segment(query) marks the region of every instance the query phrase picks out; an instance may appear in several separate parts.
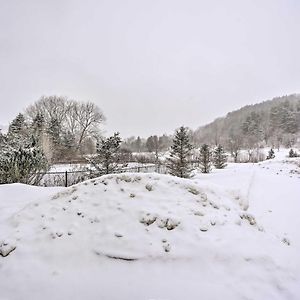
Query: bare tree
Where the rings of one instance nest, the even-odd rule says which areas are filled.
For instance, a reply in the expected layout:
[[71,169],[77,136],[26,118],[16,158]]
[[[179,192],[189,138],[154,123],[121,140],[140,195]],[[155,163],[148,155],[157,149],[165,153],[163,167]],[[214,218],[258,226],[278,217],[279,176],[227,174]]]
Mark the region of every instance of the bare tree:
[[103,114],[100,110],[95,104],[91,102],[86,102],[88,103],[75,103],[74,106],[74,120],[75,118],[78,124],[78,140],[77,144],[78,150],[85,138],[93,136],[99,131],[99,126],[103,121],[104,123],[105,118]]
[[[85,148],[84,143],[89,140],[94,139],[96,143],[96,137],[99,137],[100,133],[100,126],[105,120],[104,114],[102,112],[94,103],[90,102],[85,103],[69,99],[65,97],[57,96],[50,96],[48,97],[44,96],[28,107],[25,112],[27,119],[32,122],[36,117],[38,115],[42,116],[45,123],[45,134],[51,135],[53,124],[58,124],[55,128],[56,144],[52,143],[56,149],[53,149],[54,152],[59,152],[57,157],[63,158],[65,151],[65,146],[63,142],[72,141],[72,150],[77,153],[82,153]],[[66,148],[71,148],[68,144]]]
[[25,114],[30,120],[34,120],[34,119],[38,113],[39,114],[43,116],[46,122],[50,122],[51,119],[55,119],[60,123],[64,123],[65,121],[66,116],[69,110],[70,101],[65,97],[57,96],[53,95],[55,96],[43,96],[37,101],[26,109]]
[[242,147],[243,139],[241,135],[237,133],[236,134],[232,133],[231,132],[229,140],[227,142],[227,146],[230,152],[232,157],[233,157],[235,163],[237,163],[238,159],[238,156]]

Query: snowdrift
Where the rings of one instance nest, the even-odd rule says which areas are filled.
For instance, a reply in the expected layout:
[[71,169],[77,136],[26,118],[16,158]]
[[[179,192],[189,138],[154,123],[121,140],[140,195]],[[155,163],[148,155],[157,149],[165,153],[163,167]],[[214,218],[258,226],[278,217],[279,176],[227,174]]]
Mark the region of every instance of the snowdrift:
[[134,260],[152,258],[188,258],[201,256],[206,249],[207,253],[226,242],[231,241],[236,249],[239,243],[248,243],[252,241],[265,240],[267,236],[256,222],[255,218],[241,208],[239,196],[230,193],[216,188],[202,187],[189,180],[180,179],[165,175],[149,174],[125,174],[105,176],[76,185],[45,199],[31,203],[8,219],[7,225],[6,238],[1,241],[0,252],[4,257],[11,251],[36,254],[41,253],[65,259],[72,257],[93,255],[125,260]]
[[[260,224],[261,216],[250,215],[247,211],[248,201],[246,193],[227,183],[223,186],[213,182],[213,178],[207,177],[190,180],[180,179],[166,175],[150,174],[118,174],[105,176],[67,188],[54,189],[29,187],[22,185],[0,186],[0,195],[7,198],[0,199],[0,213],[5,217],[0,219],[0,289],[3,297],[11,299],[181,299],[222,299],[296,299],[299,295],[299,269],[298,248],[292,243],[274,234]],[[236,185],[247,177],[228,168],[222,178],[235,176]],[[216,183],[219,180],[216,172]]]

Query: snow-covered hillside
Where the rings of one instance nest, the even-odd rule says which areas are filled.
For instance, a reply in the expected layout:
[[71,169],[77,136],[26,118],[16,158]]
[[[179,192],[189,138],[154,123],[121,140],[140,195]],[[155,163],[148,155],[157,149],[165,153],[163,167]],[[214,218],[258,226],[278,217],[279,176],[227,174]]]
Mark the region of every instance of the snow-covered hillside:
[[298,161],[293,159],[286,162],[278,159],[257,164],[231,164],[224,170],[215,170],[210,174],[198,174],[191,180],[180,179],[166,175],[150,174],[120,174],[105,176],[67,188],[45,188],[31,187],[18,184],[0,186],[0,251],[4,257],[0,257],[0,299],[157,299],[300,299],[300,261],[299,257],[300,239],[297,230],[300,226],[298,215],[300,208],[300,179]]

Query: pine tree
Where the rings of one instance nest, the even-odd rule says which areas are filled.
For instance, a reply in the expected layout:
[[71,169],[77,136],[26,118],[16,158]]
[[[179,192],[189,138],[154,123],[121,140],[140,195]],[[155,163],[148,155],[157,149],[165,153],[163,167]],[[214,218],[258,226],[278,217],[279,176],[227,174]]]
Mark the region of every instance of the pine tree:
[[19,113],[15,119],[11,122],[8,129],[7,138],[9,141],[10,145],[14,146],[16,148],[20,145],[24,144],[26,141],[30,136],[31,135],[28,136],[27,124],[26,123],[23,114]]
[[0,183],[13,183],[18,182],[28,184],[37,184],[43,176],[43,173],[47,171],[48,167],[48,163],[45,157],[43,152],[33,136],[31,138],[23,142],[16,147],[14,140],[7,139],[5,143],[1,145],[0,152]]
[[170,156],[167,160],[167,166],[168,170],[171,175],[183,178],[190,178],[191,176],[192,169],[190,165],[190,159],[192,147],[189,140],[187,128],[181,126],[175,133],[175,134],[171,148]]
[[151,136],[147,138],[146,143],[147,150],[150,152],[153,152],[155,149],[154,138],[155,137]]
[[31,128],[33,133],[36,138],[38,138],[39,142],[41,141],[44,130],[45,124],[44,118],[42,114],[38,113],[37,114],[33,120],[32,125],[31,123]]
[[47,129],[47,132],[51,139],[54,145],[59,145],[61,141],[60,140],[61,127],[58,120],[54,118],[55,119],[51,119],[49,125]]
[[288,111],[287,114],[286,119],[284,125],[285,123],[285,131],[288,133],[294,134],[298,131],[298,127],[299,127],[297,119],[297,115],[296,113],[292,111]]
[[8,130],[8,135],[19,134],[23,132],[24,132],[25,128],[25,119],[23,114],[19,113],[15,119],[10,123]]
[[290,149],[289,154],[290,159],[291,158],[295,157],[299,157],[298,153],[292,149]]
[[275,154],[273,149],[271,148],[268,153],[268,156],[265,158],[268,159],[266,160],[271,159],[275,158]]
[[199,162],[200,164],[200,169],[202,173],[209,173],[211,170],[211,151],[208,145],[207,144],[203,144],[200,150]]
[[105,174],[116,173],[121,170],[120,163],[120,145],[122,141],[120,137],[119,138],[119,133],[115,133],[114,135],[108,138],[102,138],[97,144],[96,149],[97,153],[95,157],[89,160],[91,164],[96,170],[98,175],[100,176]]
[[213,162],[214,166],[218,169],[222,169],[226,167],[227,155],[226,155],[224,150],[222,146],[220,145],[218,145],[215,149],[213,153]]
[[49,124],[46,130],[49,140],[51,147],[52,156],[53,162],[58,161],[62,158],[62,154],[61,137],[61,127],[58,120],[56,118],[52,118],[54,119],[51,119]]

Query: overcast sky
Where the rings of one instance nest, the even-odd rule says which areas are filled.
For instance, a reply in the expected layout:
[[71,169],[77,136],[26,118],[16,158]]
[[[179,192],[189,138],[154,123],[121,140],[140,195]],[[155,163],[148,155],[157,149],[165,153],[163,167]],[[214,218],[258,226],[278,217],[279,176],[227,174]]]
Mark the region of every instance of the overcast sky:
[[119,130],[122,136],[172,133],[174,129],[183,124],[193,129],[244,105],[258,102],[282,95],[300,92],[300,1],[253,0],[249,1],[153,0],[25,0],[0,0],[0,124],[7,124],[19,112],[43,95],[63,95],[78,100],[95,102],[103,111],[107,118],[105,128],[108,134]]

